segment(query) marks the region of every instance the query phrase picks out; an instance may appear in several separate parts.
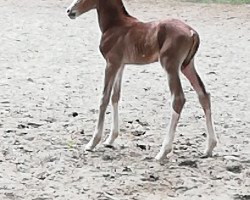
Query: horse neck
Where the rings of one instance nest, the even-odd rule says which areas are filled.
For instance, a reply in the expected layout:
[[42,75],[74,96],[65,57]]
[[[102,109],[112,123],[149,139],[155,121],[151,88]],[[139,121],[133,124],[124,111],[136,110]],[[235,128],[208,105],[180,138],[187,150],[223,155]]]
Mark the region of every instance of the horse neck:
[[114,26],[125,24],[129,17],[130,18],[134,18],[129,15],[124,6],[122,0],[98,0],[97,9],[99,24],[100,28],[103,33],[110,28],[111,28]]

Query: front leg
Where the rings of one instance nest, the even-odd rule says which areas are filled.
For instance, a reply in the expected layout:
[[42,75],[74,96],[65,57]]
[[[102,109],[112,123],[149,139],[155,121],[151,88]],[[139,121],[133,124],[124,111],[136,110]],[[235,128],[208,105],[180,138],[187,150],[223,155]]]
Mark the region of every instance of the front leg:
[[113,115],[112,120],[112,124],[111,131],[109,135],[104,144],[104,145],[108,147],[113,145],[113,143],[118,136],[119,132],[118,111],[118,105],[120,98],[121,86],[123,70],[124,70],[124,66],[122,66],[119,70],[117,74],[117,76],[115,80],[112,97],[112,113]]
[[104,87],[101,100],[99,111],[99,115],[96,129],[94,133],[92,138],[86,146],[85,149],[87,151],[92,151],[95,147],[100,141],[102,136],[104,124],[106,109],[108,105],[110,100],[110,96],[113,86],[116,75],[119,68],[119,65],[116,65],[112,63],[107,63],[107,66],[105,70]]

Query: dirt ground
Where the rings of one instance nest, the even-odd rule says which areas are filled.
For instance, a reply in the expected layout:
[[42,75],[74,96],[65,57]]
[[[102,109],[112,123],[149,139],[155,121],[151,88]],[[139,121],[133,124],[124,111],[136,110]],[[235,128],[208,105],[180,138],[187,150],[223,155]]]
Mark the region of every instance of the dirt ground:
[[[130,66],[126,68],[124,76],[120,109],[120,135],[115,144],[115,149],[108,149],[99,145],[94,153],[83,154],[83,148],[89,140],[95,128],[105,62],[98,50],[100,34],[95,11],[87,13],[76,20],[70,20],[65,13],[65,9],[71,2],[67,0],[43,0],[39,1],[23,0],[0,0],[0,42],[0,200],[50,200],[54,199],[67,200],[167,200],[177,199],[232,200],[250,200],[250,91],[250,7],[246,5],[223,5],[184,3],[159,0],[129,0],[125,2],[128,12],[142,20],[148,21],[171,17],[183,19],[200,33],[201,45],[196,58],[197,69],[212,97],[212,105],[215,128],[220,137],[220,143],[214,152],[214,158],[201,159],[201,153],[204,149],[206,132],[203,112],[200,107],[195,93],[183,76],[182,81],[187,101],[178,126],[175,141],[174,156],[162,163],[156,163],[153,158],[159,150],[167,127],[170,115],[170,95],[167,84],[166,74],[158,63],[145,66]],[[110,132],[111,115],[108,107],[105,130],[105,136]]]

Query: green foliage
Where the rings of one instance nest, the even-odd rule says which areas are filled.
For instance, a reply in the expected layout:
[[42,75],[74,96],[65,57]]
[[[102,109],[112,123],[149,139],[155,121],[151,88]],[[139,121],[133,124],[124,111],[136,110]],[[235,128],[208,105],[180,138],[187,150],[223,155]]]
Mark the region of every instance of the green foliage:
[[236,4],[250,4],[250,0],[184,0],[182,1],[187,1],[199,3],[221,3]]
[[72,149],[74,145],[74,141],[70,140],[66,142],[67,147],[68,149]]

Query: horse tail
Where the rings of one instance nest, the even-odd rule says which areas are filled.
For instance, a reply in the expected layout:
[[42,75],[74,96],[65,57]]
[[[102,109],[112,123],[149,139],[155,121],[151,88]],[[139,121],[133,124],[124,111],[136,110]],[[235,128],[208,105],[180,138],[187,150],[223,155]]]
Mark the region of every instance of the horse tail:
[[186,58],[183,63],[182,66],[183,67],[185,68],[191,61],[195,55],[199,47],[200,41],[200,40],[199,36],[197,32],[193,30],[191,30],[191,36],[193,40],[193,43]]

